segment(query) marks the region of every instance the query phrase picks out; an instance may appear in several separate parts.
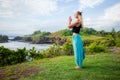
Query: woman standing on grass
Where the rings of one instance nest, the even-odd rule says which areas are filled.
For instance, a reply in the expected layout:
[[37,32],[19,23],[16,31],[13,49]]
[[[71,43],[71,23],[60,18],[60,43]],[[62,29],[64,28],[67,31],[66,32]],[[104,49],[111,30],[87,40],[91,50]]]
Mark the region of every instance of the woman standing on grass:
[[75,69],[77,69],[82,68],[82,64],[83,60],[85,57],[84,53],[84,49],[81,38],[79,34],[80,30],[83,26],[82,21],[82,13],[78,11],[74,14],[74,16],[76,20],[76,21],[72,23],[72,19],[70,16],[69,18],[68,22],[69,20],[68,27],[71,28],[72,28],[73,35],[72,38],[73,47],[74,51],[75,61],[76,64]]

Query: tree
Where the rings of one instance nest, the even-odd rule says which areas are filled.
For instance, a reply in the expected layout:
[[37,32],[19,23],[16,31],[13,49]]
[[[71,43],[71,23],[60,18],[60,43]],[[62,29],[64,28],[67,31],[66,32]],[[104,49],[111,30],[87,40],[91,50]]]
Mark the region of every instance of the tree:
[[116,32],[114,28],[112,28],[111,34],[114,39],[115,39],[115,36]]
[[98,35],[103,36],[107,35],[105,34],[107,33],[103,30],[99,31],[98,30]]
[[8,36],[6,35],[0,35],[0,42],[8,42]]

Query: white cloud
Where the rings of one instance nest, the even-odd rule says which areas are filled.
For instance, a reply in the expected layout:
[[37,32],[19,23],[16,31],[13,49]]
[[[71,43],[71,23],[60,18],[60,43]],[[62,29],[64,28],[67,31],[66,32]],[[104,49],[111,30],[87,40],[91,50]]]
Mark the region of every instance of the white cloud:
[[67,3],[73,1],[75,0],[65,0]]
[[18,16],[16,17],[23,15],[21,16],[26,16],[30,15],[28,16],[34,16],[32,15],[37,16],[41,16],[41,15],[43,16],[50,15],[52,12],[57,11],[58,6],[57,5],[57,1],[55,0],[0,0],[0,17],[14,17]]
[[[120,10],[119,12],[120,8],[120,3],[119,3],[115,5],[105,10],[105,11],[104,15],[98,18],[98,19],[102,21],[103,24],[99,25],[101,26],[105,26],[110,28],[119,26],[120,27],[120,17],[119,19],[120,15]],[[119,29],[120,29],[120,28],[119,28]]]
[[58,19],[54,20],[45,20],[43,21],[39,24],[35,25],[35,26],[38,30],[47,31],[53,32],[63,29],[67,28],[67,20],[65,19],[63,20]]
[[[49,31],[55,31],[66,28],[67,23],[67,19],[66,19],[68,15],[71,15],[71,12],[68,11],[72,9],[74,10],[73,6],[69,5],[65,5],[67,4],[74,0],[0,0],[0,33],[8,34],[12,34],[21,35],[30,34],[34,31],[36,30]],[[86,19],[84,19],[84,25],[88,27],[92,27],[98,30],[105,29],[103,30],[108,30],[115,26],[120,26],[120,10],[119,12],[120,7],[120,3],[117,4],[109,8],[104,11],[103,15],[102,15],[95,19],[94,17],[94,19],[90,17]],[[84,9],[88,7],[94,7],[102,3],[105,0],[76,0],[80,2],[80,8]],[[64,3],[63,6],[61,6],[62,1]],[[117,29],[120,29],[120,28],[117,27]],[[54,16],[49,16],[52,15]],[[15,19],[10,19],[13,18]]]
[[[0,0],[0,34],[11,34],[11,35],[15,34],[16,35],[20,35],[31,34],[33,31],[38,30],[42,28],[45,30],[46,29],[48,28],[44,28],[42,26],[49,24],[47,23],[48,24],[43,24],[44,20],[40,19],[37,18],[39,17],[43,17],[41,18],[48,16],[53,15],[53,13],[59,12],[58,9],[57,0]],[[40,26],[35,26],[39,24],[40,24]],[[51,24],[48,25],[51,26]],[[60,12],[62,12],[61,10]],[[3,22],[2,20],[3,18]],[[25,30],[27,31],[24,31]]]
[[46,15],[50,15],[52,13],[50,12],[57,11],[57,1],[53,0],[26,0],[26,5],[34,12],[30,12],[34,14]]
[[31,34],[35,31],[37,30],[46,31],[54,32],[55,31],[67,28],[67,23],[65,19],[63,20],[58,19],[54,20],[50,20],[38,21],[35,23],[34,22],[28,23],[23,23],[9,22],[0,22],[0,34],[15,35],[19,35],[23,36],[24,35]]
[[68,3],[73,1],[75,0],[55,0],[58,1]]
[[79,0],[79,4],[80,2],[79,6],[79,10],[82,10],[88,7],[93,8],[98,5],[104,2],[104,0]]
[[120,30],[120,10],[119,12],[120,7],[120,3],[116,4],[115,5],[110,7],[106,9],[105,10],[104,14],[101,16],[95,19],[94,20],[89,18],[87,19],[85,19],[84,23],[85,21],[85,26],[90,26],[98,30],[102,30],[103,28],[103,30],[112,31],[110,30],[114,27],[115,28],[117,28],[117,30]]
[[105,14],[100,18],[102,18],[106,20],[119,21],[120,21],[120,17],[119,19],[120,15],[120,3],[117,4],[105,10]]
[[29,24],[23,24],[21,25],[17,23],[4,22],[0,22],[0,34],[14,35],[23,35],[30,34],[34,31],[38,29],[34,26],[32,26],[32,24],[27,25]]

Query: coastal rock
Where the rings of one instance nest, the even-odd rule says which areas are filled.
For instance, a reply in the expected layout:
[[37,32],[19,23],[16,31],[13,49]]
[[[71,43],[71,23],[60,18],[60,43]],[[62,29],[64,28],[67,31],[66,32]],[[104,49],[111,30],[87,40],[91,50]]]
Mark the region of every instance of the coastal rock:
[[0,35],[0,43],[8,42],[8,36],[6,35]]

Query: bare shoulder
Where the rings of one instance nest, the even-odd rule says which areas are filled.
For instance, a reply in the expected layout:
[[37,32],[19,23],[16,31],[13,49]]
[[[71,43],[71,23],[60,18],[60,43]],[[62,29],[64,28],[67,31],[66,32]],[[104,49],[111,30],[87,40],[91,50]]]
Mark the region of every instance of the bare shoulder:
[[76,24],[77,22],[76,27],[79,27],[81,25],[81,21],[80,20],[76,20]]

